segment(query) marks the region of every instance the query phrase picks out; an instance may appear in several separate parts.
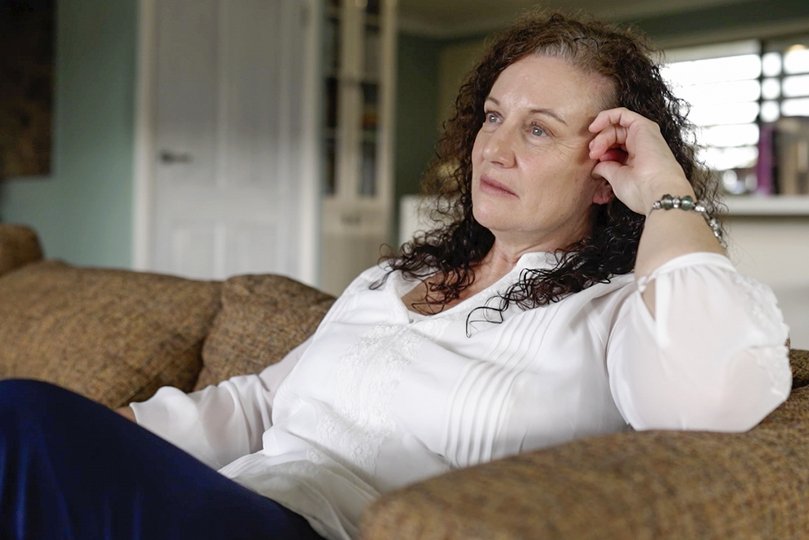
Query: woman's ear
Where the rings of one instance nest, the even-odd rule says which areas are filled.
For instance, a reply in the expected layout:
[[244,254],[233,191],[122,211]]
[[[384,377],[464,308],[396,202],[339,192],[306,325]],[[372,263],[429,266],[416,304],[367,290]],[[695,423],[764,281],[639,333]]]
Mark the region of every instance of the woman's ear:
[[612,200],[614,195],[611,186],[607,180],[601,178],[596,180],[598,183],[593,195],[593,203],[600,205],[606,204]]

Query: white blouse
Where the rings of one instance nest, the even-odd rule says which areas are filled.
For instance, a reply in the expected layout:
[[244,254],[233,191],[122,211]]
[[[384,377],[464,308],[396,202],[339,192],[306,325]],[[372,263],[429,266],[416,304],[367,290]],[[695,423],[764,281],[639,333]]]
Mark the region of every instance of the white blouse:
[[385,273],[375,266],[359,276],[336,302],[312,337],[281,361],[257,375],[240,376],[189,395],[166,386],[150,400],[132,405],[139,423],[237,481],[303,515],[320,534],[332,539],[357,538],[361,512],[381,493],[447,471],[584,437],[627,429],[749,430],[789,396],[791,377],[785,344],[787,330],[770,289],[738,274],[726,257],[699,252],[672,259],[650,276],[656,287],[656,315],[652,318],[639,293],[648,281],[637,283],[633,275],[618,276],[547,306],[524,311],[513,305],[503,313],[502,322],[485,322],[486,310],[472,311],[517,280],[522,269],[549,267],[553,262],[546,253],[524,254],[516,267],[493,286],[435,316],[421,316],[408,310],[400,298],[418,283],[395,273],[376,291],[368,287]]

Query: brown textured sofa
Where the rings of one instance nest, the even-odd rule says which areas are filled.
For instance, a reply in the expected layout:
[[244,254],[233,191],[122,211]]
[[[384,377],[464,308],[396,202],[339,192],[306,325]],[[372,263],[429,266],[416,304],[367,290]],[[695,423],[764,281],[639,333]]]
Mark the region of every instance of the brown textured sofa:
[[[788,401],[748,434],[655,431],[625,433],[587,439],[447,474],[385,495],[364,515],[363,536],[368,539],[703,538],[809,538],[809,352],[792,350],[793,392]],[[309,335],[330,305],[333,298],[287,278],[273,275],[238,276],[222,282],[188,280],[176,277],[122,270],[82,268],[44,259],[35,232],[25,227],[0,224],[0,378],[29,377],[53,381],[114,407],[147,397],[165,383],[191,390],[239,373],[259,371]]]

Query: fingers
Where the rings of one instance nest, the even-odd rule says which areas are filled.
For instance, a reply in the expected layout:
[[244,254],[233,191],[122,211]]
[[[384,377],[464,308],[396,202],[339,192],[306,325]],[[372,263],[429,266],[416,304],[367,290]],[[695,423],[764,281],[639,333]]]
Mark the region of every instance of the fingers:
[[115,411],[124,417],[132,421],[136,421],[135,417],[134,412],[130,406],[126,406],[115,409]]
[[611,153],[616,151],[626,155],[626,143],[628,134],[625,127],[613,125],[609,125],[599,132],[589,143],[589,158],[601,161],[613,159]]
[[598,161],[603,162],[608,161],[615,162],[623,164],[627,161],[629,155],[627,151],[621,148],[616,147],[612,147],[607,150],[598,158]]
[[616,161],[602,161],[593,168],[592,175],[598,178],[602,178],[610,182],[616,177],[621,167],[620,163]]
[[616,149],[625,154],[628,134],[628,128],[639,115],[623,107],[601,111],[591,123],[588,128],[590,132],[595,134],[589,145],[589,158],[601,161],[613,161],[612,150]]
[[626,108],[621,107],[601,111],[591,123],[588,128],[590,132],[596,134],[589,144],[589,158],[601,161],[616,161],[615,151],[617,150],[625,162],[627,155],[632,153],[635,145],[632,141],[639,137],[644,138],[640,133],[648,133],[653,139],[655,135],[659,136],[659,129],[655,123],[645,117]]
[[639,114],[624,107],[602,110],[593,121],[589,127],[589,132],[596,133],[604,129],[609,125],[620,126],[627,128],[633,124],[640,121],[651,122],[650,120]]

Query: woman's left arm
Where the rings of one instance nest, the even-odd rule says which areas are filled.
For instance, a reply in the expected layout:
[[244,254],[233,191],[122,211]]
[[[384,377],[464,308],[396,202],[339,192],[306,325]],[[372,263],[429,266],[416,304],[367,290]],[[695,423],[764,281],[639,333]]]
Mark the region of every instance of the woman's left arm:
[[787,331],[772,291],[766,286],[739,274],[727,258],[716,253],[691,253],[670,260],[655,271],[652,282],[656,288],[657,315],[652,317],[638,289],[625,298],[611,324],[607,345],[607,367],[612,395],[624,418],[636,429],[682,429],[720,431],[744,431],[753,427],[789,396],[791,377],[786,345]]
[[593,173],[608,180],[616,196],[632,210],[647,216],[638,251],[635,269],[640,293],[630,296],[622,307],[610,334],[607,359],[613,396],[623,415],[637,429],[695,429],[734,431],[750,429],[788,396],[791,376],[784,342],[788,334],[772,292],[765,286],[738,274],[701,214],[686,210],[652,211],[652,206],[665,194],[694,197],[694,191],[654,122],[622,107],[601,112],[589,127],[595,136],[590,145],[590,158],[598,160]]
[[[661,134],[657,124],[640,115],[625,108],[617,108],[600,112],[588,129],[596,135],[590,143],[590,158],[599,161],[592,173],[603,178],[609,182],[616,197],[633,211],[647,216],[638,251],[635,267],[635,274],[641,278],[651,275],[653,271],[673,258],[689,253],[698,252],[725,253],[703,216],[694,211],[652,211],[653,204],[666,194],[696,198],[692,187]],[[655,313],[655,288],[652,282],[643,293],[643,298],[651,313]]]

